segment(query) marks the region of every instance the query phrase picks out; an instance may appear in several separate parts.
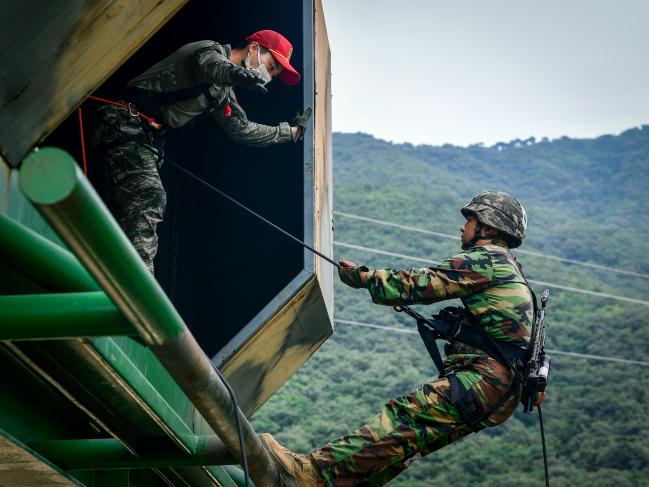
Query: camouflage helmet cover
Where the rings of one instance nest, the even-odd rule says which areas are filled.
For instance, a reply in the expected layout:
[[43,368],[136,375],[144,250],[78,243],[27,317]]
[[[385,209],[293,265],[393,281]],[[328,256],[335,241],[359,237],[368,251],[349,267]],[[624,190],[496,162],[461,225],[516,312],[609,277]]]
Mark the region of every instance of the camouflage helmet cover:
[[461,209],[462,214],[466,217],[473,216],[481,223],[492,227],[511,238],[511,247],[514,248],[520,246],[525,236],[527,225],[527,216],[524,208],[517,200],[504,192],[496,191],[488,191],[475,195],[470,202]]

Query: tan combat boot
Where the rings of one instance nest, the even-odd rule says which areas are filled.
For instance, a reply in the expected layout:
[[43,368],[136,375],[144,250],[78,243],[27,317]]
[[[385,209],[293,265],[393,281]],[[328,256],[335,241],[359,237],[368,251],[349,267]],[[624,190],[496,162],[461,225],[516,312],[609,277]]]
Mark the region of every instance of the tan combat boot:
[[283,486],[312,487],[325,487],[325,484],[315,466],[307,456],[295,453],[280,445],[271,434],[265,433],[261,435],[262,441],[267,447],[278,468],[280,476],[283,482]]

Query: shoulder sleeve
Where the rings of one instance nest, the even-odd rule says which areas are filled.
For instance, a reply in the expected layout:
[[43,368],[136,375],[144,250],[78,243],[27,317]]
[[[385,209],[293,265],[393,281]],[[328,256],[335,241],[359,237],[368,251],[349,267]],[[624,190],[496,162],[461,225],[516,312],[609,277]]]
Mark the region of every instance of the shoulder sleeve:
[[195,81],[198,84],[206,83],[223,85],[230,84],[229,73],[234,66],[225,54],[225,50],[217,43],[199,48],[192,56],[192,65],[194,73]]
[[[246,145],[260,147],[292,142],[293,138],[290,126],[287,122],[283,122],[276,126],[265,125],[250,121],[242,107],[235,102],[226,99],[215,108],[211,113],[212,116],[220,126],[233,141]],[[225,108],[229,105],[229,111]],[[229,116],[225,113],[229,112]]]
[[375,303],[388,305],[409,304],[426,304],[451,299],[464,297],[484,290],[491,284],[493,277],[493,268],[490,255],[485,249],[478,248],[458,254],[434,267],[418,269],[414,268],[401,270],[382,269],[371,272],[366,279],[366,286],[372,298]]

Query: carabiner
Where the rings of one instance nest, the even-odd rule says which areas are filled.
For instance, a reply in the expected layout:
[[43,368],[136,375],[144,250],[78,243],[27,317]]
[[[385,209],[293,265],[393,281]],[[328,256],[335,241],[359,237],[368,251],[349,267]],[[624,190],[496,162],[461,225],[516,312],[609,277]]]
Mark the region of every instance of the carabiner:
[[139,113],[136,108],[132,103],[128,102],[127,105],[128,113],[133,117],[139,117],[140,114]]

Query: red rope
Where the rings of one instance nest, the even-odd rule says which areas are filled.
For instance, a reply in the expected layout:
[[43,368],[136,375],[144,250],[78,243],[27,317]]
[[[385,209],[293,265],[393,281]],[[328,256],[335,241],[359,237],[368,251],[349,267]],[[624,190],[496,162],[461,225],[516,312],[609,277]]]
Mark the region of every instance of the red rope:
[[[162,125],[155,121],[155,119],[137,111],[134,105],[121,103],[106,99],[94,96],[89,96],[89,99],[116,106],[127,110],[132,114],[143,119],[152,127],[157,129],[161,129]],[[84,175],[87,175],[87,158],[86,154],[83,121],[82,110],[79,106],[77,110],[78,114],[80,137],[80,141]]]
[[84,175],[88,176],[87,175],[87,163],[85,145],[84,130],[83,123],[82,110],[79,106],[77,110],[78,112],[79,125],[80,133],[80,139],[82,158]]
[[128,110],[132,114],[141,118],[147,122],[150,126],[156,129],[161,129],[162,127],[161,123],[156,122],[154,118],[146,115],[136,110],[135,106],[131,104],[126,104],[90,95],[88,98],[93,100],[112,105]]

